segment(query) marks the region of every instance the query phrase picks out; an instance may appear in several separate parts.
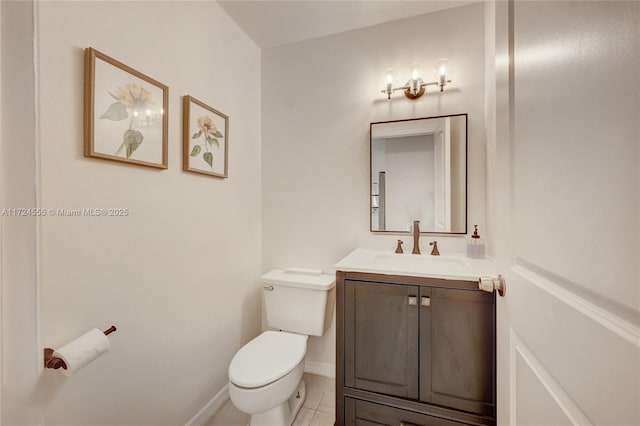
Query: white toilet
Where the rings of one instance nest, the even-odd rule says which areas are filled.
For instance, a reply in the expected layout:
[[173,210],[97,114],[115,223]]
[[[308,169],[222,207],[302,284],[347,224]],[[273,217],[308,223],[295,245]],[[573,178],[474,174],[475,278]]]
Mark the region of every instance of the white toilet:
[[273,270],[262,276],[267,325],[281,331],[266,331],[242,347],[233,358],[229,367],[229,391],[232,402],[239,410],[251,414],[251,426],[291,426],[305,399],[305,384],[302,380],[308,335],[321,336],[328,327],[331,321],[335,302],[335,277],[316,270],[291,268],[285,270]]

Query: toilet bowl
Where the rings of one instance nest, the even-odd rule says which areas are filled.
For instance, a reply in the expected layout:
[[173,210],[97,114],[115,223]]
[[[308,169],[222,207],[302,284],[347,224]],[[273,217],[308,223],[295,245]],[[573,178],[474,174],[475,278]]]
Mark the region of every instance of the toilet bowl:
[[266,331],[246,344],[234,357],[229,368],[229,392],[232,402],[239,410],[251,414],[251,426],[271,425],[291,425],[304,401],[305,393],[305,383],[301,381],[308,336],[284,332]]
[[301,380],[303,372],[308,336],[322,336],[331,322],[335,300],[335,277],[316,270],[297,268],[291,268],[284,270],[273,270],[262,276],[263,289],[267,325],[280,331],[266,331],[242,347],[233,358],[229,367],[229,393],[232,403],[241,411],[251,414],[251,426],[291,426],[304,401],[305,395],[305,383]]

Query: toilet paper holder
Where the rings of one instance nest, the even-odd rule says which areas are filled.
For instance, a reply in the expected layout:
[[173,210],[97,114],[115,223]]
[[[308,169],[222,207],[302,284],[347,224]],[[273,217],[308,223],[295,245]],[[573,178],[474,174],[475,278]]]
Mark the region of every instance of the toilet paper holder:
[[[66,370],[67,368],[65,361],[57,357],[53,357],[54,349],[50,348],[44,348],[44,368],[57,369],[62,368]],[[113,325],[103,332],[106,336],[117,330]]]

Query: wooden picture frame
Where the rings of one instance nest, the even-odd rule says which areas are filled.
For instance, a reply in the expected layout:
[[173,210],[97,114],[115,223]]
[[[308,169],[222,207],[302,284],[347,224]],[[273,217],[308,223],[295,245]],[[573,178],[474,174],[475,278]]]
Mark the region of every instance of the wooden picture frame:
[[228,135],[229,119],[227,115],[186,94],[183,98],[183,170],[222,178],[228,178]]
[[168,87],[138,71],[90,47],[85,49],[85,72],[84,81],[85,99],[84,156],[155,168],[166,169],[168,164]]

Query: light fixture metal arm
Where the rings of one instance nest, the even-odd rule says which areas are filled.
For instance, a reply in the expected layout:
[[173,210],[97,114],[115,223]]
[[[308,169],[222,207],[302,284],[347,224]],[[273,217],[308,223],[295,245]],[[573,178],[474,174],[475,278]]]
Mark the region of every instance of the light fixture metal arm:
[[[380,91],[382,92],[380,93],[387,94],[389,100],[392,93],[398,91],[404,91],[406,96],[412,99],[417,99],[423,95],[427,86],[440,86],[440,92],[443,92],[444,85],[439,82],[435,81],[431,82],[422,82],[418,85],[417,85],[415,93],[412,92],[412,86],[409,81],[404,86],[398,87],[389,87]],[[446,84],[451,83],[451,80],[445,80]]]

